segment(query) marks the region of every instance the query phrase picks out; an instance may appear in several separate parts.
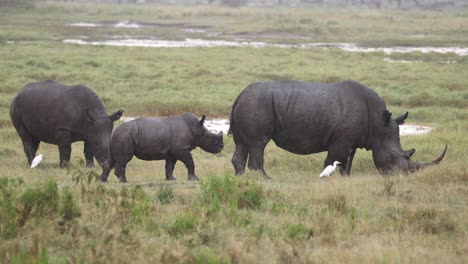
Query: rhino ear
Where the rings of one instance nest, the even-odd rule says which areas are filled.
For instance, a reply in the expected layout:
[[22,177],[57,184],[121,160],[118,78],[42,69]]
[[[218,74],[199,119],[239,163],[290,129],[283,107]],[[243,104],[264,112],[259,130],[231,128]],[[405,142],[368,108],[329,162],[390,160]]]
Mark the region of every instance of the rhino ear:
[[124,109],[121,109],[109,116],[109,117],[112,121],[116,121],[120,119],[124,111]]
[[96,120],[92,114],[89,110],[90,109],[86,109],[85,112],[85,118],[88,122],[93,123],[96,121]]
[[413,154],[415,153],[415,149],[413,148],[414,149],[406,150],[405,149],[404,154],[406,158],[410,159]]
[[203,126],[205,118],[205,115],[202,115],[202,118],[197,122],[197,126]]
[[391,118],[392,113],[387,110],[386,109],[383,113],[383,117],[385,125],[386,125],[390,124]]
[[396,118],[395,120],[398,125],[400,125],[404,124],[404,123],[408,116],[409,112],[406,112],[406,113]]

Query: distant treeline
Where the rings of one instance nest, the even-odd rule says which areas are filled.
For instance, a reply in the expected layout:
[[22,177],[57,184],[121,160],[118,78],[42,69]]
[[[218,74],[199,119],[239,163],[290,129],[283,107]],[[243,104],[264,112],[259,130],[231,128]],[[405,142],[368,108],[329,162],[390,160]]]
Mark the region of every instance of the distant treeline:
[[[273,6],[310,6],[333,7],[377,8],[413,9],[440,9],[468,7],[468,0],[51,0],[57,2],[89,2],[125,4],[123,3],[144,4],[150,3],[165,4],[198,5],[207,5],[211,4],[215,5],[238,6],[262,6],[266,7]],[[24,4],[38,2],[43,2],[46,0],[0,0],[0,5],[11,5]]]

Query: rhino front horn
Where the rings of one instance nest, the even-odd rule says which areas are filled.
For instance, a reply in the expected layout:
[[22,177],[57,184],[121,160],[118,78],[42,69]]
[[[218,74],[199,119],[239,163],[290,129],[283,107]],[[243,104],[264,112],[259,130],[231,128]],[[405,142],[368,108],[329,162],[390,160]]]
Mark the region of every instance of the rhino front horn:
[[445,156],[447,149],[447,145],[446,145],[442,153],[438,158],[433,161],[429,163],[425,163],[420,165],[420,168],[425,168],[425,167],[439,164]]

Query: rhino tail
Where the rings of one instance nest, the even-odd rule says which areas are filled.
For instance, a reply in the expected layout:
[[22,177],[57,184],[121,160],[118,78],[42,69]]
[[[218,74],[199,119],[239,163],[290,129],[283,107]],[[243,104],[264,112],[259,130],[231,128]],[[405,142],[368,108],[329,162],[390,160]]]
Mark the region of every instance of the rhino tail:
[[229,120],[230,124],[229,129],[227,135],[231,135],[232,133],[233,125],[234,127],[233,113],[236,107],[238,102],[241,95],[241,93],[236,99],[233,104],[231,110]]

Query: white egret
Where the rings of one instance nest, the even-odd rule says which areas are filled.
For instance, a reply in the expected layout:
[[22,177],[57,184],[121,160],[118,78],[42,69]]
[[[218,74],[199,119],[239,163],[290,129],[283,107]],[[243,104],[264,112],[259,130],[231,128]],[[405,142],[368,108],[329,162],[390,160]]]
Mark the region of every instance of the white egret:
[[44,155],[40,154],[36,156],[33,160],[31,164],[31,168],[33,168],[39,165],[42,160],[43,156]]
[[324,169],[320,175],[320,177],[324,177],[324,176],[328,177],[329,176],[335,171],[337,164],[341,164],[342,163],[338,161],[334,161],[333,165],[329,165]]

